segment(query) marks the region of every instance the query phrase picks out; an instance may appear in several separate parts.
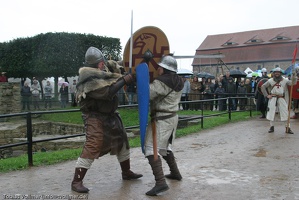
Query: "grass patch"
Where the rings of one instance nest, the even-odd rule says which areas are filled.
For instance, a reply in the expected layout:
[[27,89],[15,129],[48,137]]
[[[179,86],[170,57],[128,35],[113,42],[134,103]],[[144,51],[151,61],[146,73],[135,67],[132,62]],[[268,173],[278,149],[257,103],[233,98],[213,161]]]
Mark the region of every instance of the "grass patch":
[[[235,112],[231,114],[231,120],[228,119],[228,114],[223,114],[223,115],[204,118],[204,128],[201,128],[201,124],[191,125],[181,129],[177,129],[176,136],[177,138],[185,136],[190,134],[197,133],[204,129],[208,129],[223,125],[228,123],[232,123],[246,120],[250,119],[249,112]],[[34,153],[33,158],[33,162],[34,166],[39,166],[50,165],[70,160],[74,160],[78,158],[81,152],[82,148],[77,149],[68,149],[56,151],[42,152],[38,152]],[[0,160],[0,173],[8,172],[10,171],[28,169],[28,158],[27,154],[21,156],[3,159]],[[81,117],[81,112],[69,112],[67,113],[45,114],[41,115],[41,120],[46,120],[50,121],[71,123],[78,124],[83,124]],[[123,108],[118,110],[122,118],[125,127],[139,125],[138,110],[134,108]],[[128,139],[131,148],[140,147],[140,138],[138,137]],[[201,111],[179,111],[178,114],[181,115],[202,115]],[[211,114],[216,114],[217,112],[208,111],[204,111],[204,116]],[[261,114],[258,112],[252,112],[252,116],[255,116]]]
[[[37,152],[33,154],[33,160],[34,166],[44,166],[59,163],[70,160],[74,160],[78,158],[82,150],[82,148],[78,148],[80,149],[68,149],[56,151],[42,152]],[[21,155],[21,156],[3,159],[0,160],[0,172],[2,173],[11,171],[27,169],[28,167],[28,158],[27,154],[25,155]]]

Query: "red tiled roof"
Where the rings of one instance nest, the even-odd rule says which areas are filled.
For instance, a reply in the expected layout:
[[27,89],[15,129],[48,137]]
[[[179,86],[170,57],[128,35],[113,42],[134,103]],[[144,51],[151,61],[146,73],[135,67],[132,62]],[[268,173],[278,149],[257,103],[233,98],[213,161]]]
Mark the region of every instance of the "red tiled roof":
[[236,47],[237,46],[249,46],[253,44],[254,43],[250,44],[246,43],[252,39],[259,39],[263,41],[264,42],[259,43],[255,43],[261,45],[266,44],[273,43],[271,40],[277,37],[285,37],[291,39],[289,40],[284,40],[290,42],[294,42],[298,40],[299,38],[299,26],[292,26],[290,27],[286,27],[269,29],[257,30],[242,32],[214,35],[208,35],[201,45],[199,46],[197,50],[202,50],[221,49],[229,47],[227,46],[221,46],[224,44],[228,42],[237,43]]
[[[214,54],[221,53],[225,55],[225,58],[221,59],[226,63],[235,63],[258,62],[262,62],[280,60],[288,60],[292,58],[294,48],[296,43],[299,39],[299,26],[290,26],[292,27],[287,27],[268,29],[250,31],[215,35],[210,35],[206,37],[206,38],[196,51],[196,55]],[[194,58],[192,65],[216,64],[217,61],[214,59],[202,59]],[[228,43],[231,45],[224,45]]]

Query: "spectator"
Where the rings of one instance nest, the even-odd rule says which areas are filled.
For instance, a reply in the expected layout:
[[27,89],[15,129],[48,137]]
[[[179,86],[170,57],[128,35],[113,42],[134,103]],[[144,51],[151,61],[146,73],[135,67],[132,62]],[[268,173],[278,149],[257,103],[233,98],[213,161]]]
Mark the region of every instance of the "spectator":
[[255,94],[255,93],[257,86],[257,78],[259,78],[255,75],[252,75],[251,82],[251,86],[252,90],[251,88],[251,93]]
[[[225,75],[226,76],[223,76],[221,81],[222,85],[222,86],[225,90],[226,93],[228,93],[227,88],[227,86],[230,78],[231,80],[232,78],[230,75],[230,71],[227,71]],[[226,111],[227,108],[227,102],[224,102],[224,107]]]
[[[241,83],[242,78],[241,77],[237,77],[236,80],[236,91],[238,94],[238,89]],[[239,100],[237,97],[235,100],[236,108],[239,106]]]
[[184,85],[181,97],[181,101],[185,102],[183,103],[182,104],[183,110],[189,110],[189,103],[186,103],[187,100],[188,102],[188,96],[190,92],[191,88],[190,90],[190,80],[189,82],[188,77],[189,76],[185,77],[182,78],[184,82]]
[[245,108],[247,110],[251,110],[251,107],[249,107],[254,105],[253,99],[250,97],[252,93],[251,80],[247,78],[245,81],[245,85],[244,85],[246,88],[246,94],[247,92],[246,96],[248,97],[247,100]]
[[[191,90],[189,96],[191,101],[194,101],[202,99],[202,93],[204,90],[204,88],[201,81],[200,83],[197,76],[195,76],[194,75],[193,80],[190,85]],[[201,103],[191,103],[190,105],[190,109],[193,110],[200,110],[201,105],[199,104]]]
[[[222,83],[220,82],[218,82],[218,86],[215,91],[215,98],[217,95],[217,98],[225,98],[225,89],[222,87]],[[224,111],[227,109],[223,106],[225,106],[226,99],[219,99],[218,102],[219,111]]]
[[76,78],[75,80],[74,78],[73,82],[72,86],[71,84],[69,88],[71,95],[71,105],[75,107],[77,106],[77,103],[75,97],[77,82]]
[[[247,92],[247,88],[246,88],[244,80],[241,80],[241,81],[238,87],[237,92],[238,97],[245,97]],[[240,110],[244,111],[245,109],[246,104],[247,100],[246,98],[239,98],[239,110]]]
[[130,83],[127,87],[128,99],[129,106],[130,105],[135,103],[134,99],[135,101],[136,90],[136,86],[135,82]]
[[225,75],[226,76],[223,76],[221,81],[222,85],[222,86],[226,91],[227,85],[228,83],[230,78],[233,78],[231,77],[230,76],[230,71],[227,71]]
[[67,103],[68,99],[68,89],[66,85],[66,83],[63,83],[61,86],[60,90],[59,91],[61,104],[61,108],[66,108]]
[[216,99],[214,102],[215,106],[215,110],[218,110],[218,99],[217,101],[218,97],[218,94],[215,94],[215,92],[219,85],[219,83],[221,83],[223,76],[224,75],[221,75],[215,79],[214,90],[214,99]]
[[262,93],[260,88],[262,84],[266,82],[269,78],[267,75],[267,71],[266,68],[263,68],[262,71],[262,77],[256,79],[256,87],[257,87],[255,91],[256,106],[256,110],[261,112],[262,116],[259,118],[266,118],[266,114],[268,106],[268,99],[264,97],[264,95]]
[[27,111],[30,111],[30,100],[32,93],[31,95],[31,90],[28,84],[28,82],[24,82],[24,86],[22,86],[21,91],[21,96],[22,108],[23,112],[26,108],[27,106]]
[[235,100],[236,94],[236,86],[232,77],[231,76],[228,80],[226,91],[227,95],[229,98],[228,105],[230,110],[236,110],[236,104]]
[[33,105],[35,110],[39,110],[40,109],[39,105],[40,97],[40,93],[41,89],[40,85],[36,79],[34,77],[33,82],[33,84],[31,86],[32,99]]
[[[293,119],[297,119],[299,114],[299,99],[293,99],[293,105],[294,105],[293,109],[294,111],[294,115],[289,118]],[[298,86],[299,84],[299,72],[296,73],[297,78],[297,82],[298,83],[294,84]]]
[[[210,78],[207,78],[205,85],[205,90],[203,91],[203,95],[205,100],[213,99],[214,88],[214,84]],[[213,111],[213,101],[207,101],[209,102],[204,102],[204,110],[208,110]]]
[[44,95],[45,99],[45,109],[47,109],[49,107],[51,110],[52,102],[51,103],[52,95],[52,91],[53,89],[51,85],[50,81],[47,81],[47,83],[44,87],[44,91],[45,91]]
[[74,78],[72,85],[70,85],[69,89],[71,96],[71,100],[72,106],[77,106],[77,104],[75,100],[75,98],[76,86],[77,82]]
[[0,82],[8,82],[8,80],[5,74],[7,72],[2,72],[0,78]]

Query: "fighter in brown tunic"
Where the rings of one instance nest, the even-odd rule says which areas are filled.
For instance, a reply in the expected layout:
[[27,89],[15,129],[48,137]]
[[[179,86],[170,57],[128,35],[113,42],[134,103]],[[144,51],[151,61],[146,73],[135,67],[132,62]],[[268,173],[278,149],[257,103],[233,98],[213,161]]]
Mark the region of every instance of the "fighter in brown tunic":
[[133,173],[130,169],[130,153],[127,135],[121,119],[116,109],[118,108],[118,98],[116,94],[124,85],[132,82],[133,78],[130,73],[124,76],[118,73],[107,72],[109,71],[105,64],[103,55],[101,51],[94,47],[90,47],[85,54],[85,60],[84,67],[80,68],[79,73],[79,81],[77,85],[76,98],[79,103],[83,118],[86,136],[86,140],[81,154],[76,163],[74,178],[71,185],[72,190],[81,193],[86,193],[90,190],[83,185],[83,179],[87,171],[91,166],[94,160],[110,152],[111,155],[116,155],[121,167],[123,180],[137,179],[143,176],[142,175]]

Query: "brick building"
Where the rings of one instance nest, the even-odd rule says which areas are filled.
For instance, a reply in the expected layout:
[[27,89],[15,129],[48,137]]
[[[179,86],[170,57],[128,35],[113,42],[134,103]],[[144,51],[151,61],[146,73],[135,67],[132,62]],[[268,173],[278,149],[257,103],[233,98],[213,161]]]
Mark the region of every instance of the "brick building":
[[249,31],[215,35],[208,35],[202,43],[196,50],[196,55],[200,55],[223,54],[225,57],[221,59],[207,58],[194,58],[192,65],[193,67],[193,72],[208,72],[216,75],[217,76],[230,69],[239,69],[243,71],[248,67],[254,71],[265,67],[269,71],[277,66],[285,69],[291,65],[294,50],[299,37],[299,26],[289,26],[291,27],[286,27]]

